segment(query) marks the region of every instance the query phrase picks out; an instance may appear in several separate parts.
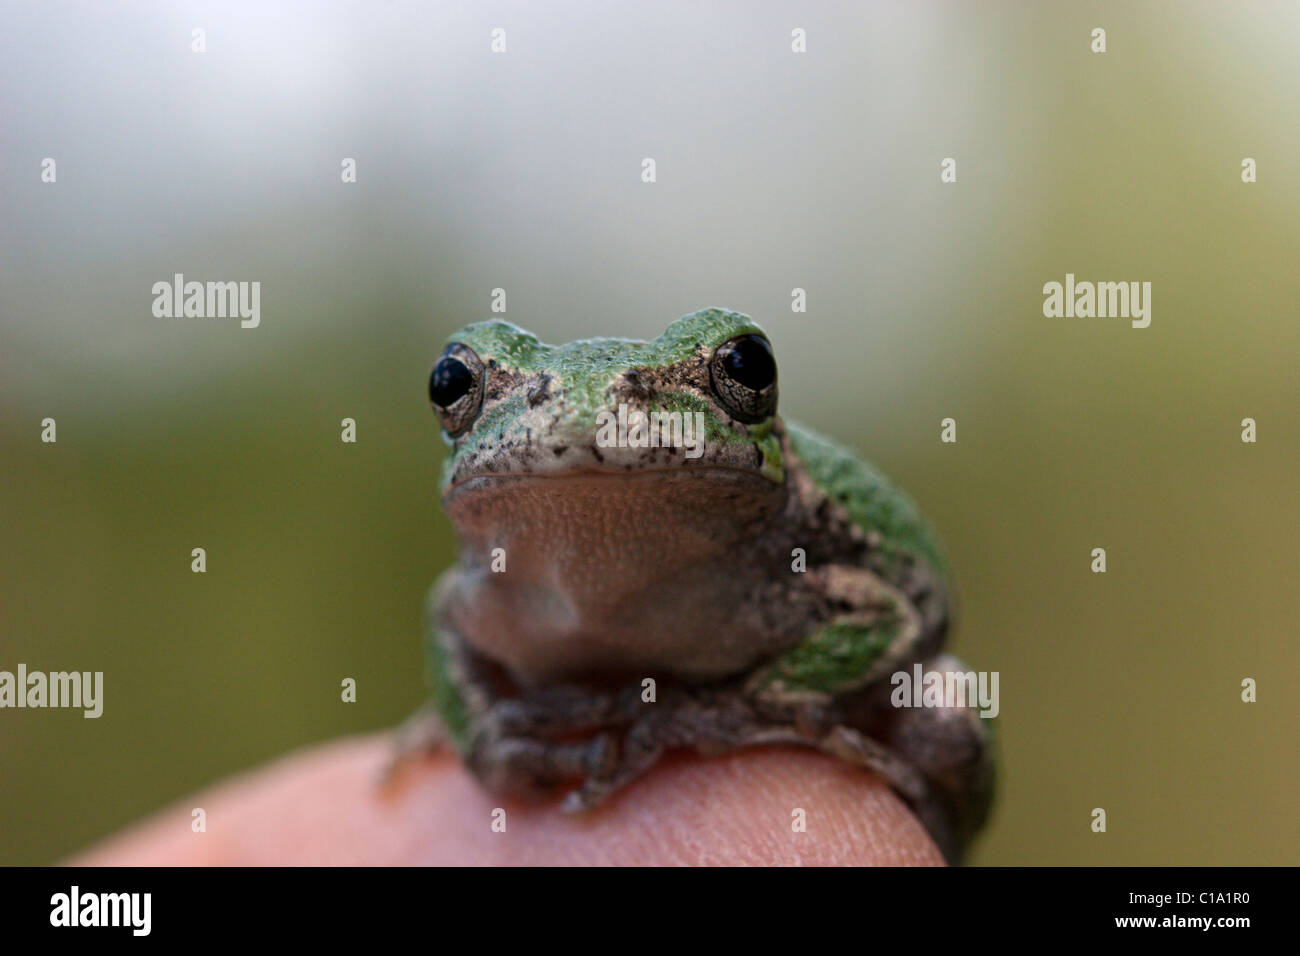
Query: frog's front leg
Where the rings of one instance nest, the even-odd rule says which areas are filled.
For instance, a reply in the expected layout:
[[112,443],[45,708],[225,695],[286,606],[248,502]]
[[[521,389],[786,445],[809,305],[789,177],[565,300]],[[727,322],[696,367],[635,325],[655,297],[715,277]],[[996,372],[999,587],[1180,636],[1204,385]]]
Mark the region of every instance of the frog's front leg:
[[807,744],[807,738],[794,726],[777,726],[763,721],[737,689],[726,692],[680,690],[663,696],[631,724],[622,739],[617,758],[603,773],[589,775],[579,788],[566,796],[562,809],[574,814],[592,809],[651,769],[667,751],[678,748],[693,748],[704,754],[720,754],[744,747],[765,744]]
[[434,706],[445,733],[483,784],[494,792],[529,797],[542,797],[554,783],[607,773],[617,753],[610,735],[601,733],[584,740],[557,739],[627,723],[637,698],[630,693],[596,691],[578,687],[558,686],[511,692],[503,689],[502,675],[453,629],[434,616],[429,634]]
[[688,747],[708,756],[756,746],[785,744],[814,748],[877,773],[912,804],[924,804],[930,797],[930,787],[924,776],[890,750],[851,727],[838,724],[820,727],[817,718],[807,720],[792,712],[779,719],[739,688],[682,690],[662,700],[633,723],[624,736],[617,759],[604,774],[593,775],[565,798],[564,809],[569,812],[589,810],[648,771],[669,750]]

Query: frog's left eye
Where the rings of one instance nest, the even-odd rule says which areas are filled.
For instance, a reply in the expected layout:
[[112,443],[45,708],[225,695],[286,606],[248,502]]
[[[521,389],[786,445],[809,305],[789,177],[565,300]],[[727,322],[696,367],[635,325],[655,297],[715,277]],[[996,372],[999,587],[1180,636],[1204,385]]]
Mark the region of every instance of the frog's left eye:
[[775,411],[777,403],[777,370],[770,343],[762,335],[746,334],[729,340],[716,349],[710,363],[710,378],[714,393],[727,412],[739,421],[752,424],[770,417]]
[[429,381],[429,397],[448,435],[456,437],[465,432],[477,417],[482,403],[484,372],[483,363],[472,349],[458,343],[451,343],[433,368]]

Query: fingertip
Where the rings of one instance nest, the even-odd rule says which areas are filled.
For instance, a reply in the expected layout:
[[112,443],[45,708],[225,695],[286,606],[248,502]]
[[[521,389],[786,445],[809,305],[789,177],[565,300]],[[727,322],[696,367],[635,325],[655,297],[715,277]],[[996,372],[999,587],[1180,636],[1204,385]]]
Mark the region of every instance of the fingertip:
[[[504,801],[485,792],[450,754],[413,762],[387,787],[376,782],[392,751],[392,738],[386,734],[332,742],[294,755],[194,797],[80,857],[72,863],[140,865],[942,865],[942,857],[917,819],[879,777],[809,751],[759,748],[721,757],[673,756],[591,814],[562,814],[559,798],[541,805]],[[193,833],[188,806],[205,806],[206,831]]]
[[645,848],[645,863],[707,865],[943,865],[942,856],[916,817],[885,783],[870,773],[809,751],[763,748],[713,758],[687,756],[670,760],[628,791],[617,810],[632,828],[654,833],[657,839]]

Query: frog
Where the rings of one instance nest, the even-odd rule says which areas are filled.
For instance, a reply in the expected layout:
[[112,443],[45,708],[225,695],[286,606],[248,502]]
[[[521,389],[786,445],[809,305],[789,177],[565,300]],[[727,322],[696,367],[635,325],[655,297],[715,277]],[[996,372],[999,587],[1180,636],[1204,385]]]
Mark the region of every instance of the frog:
[[[428,595],[426,643],[431,701],[402,732],[397,765],[412,754],[450,745],[488,792],[543,801],[563,790],[562,811],[583,814],[607,803],[674,750],[720,755],[762,745],[810,748],[880,775],[915,812],[948,862],[958,862],[989,814],[994,776],[990,733],[972,706],[898,707],[891,703],[892,674],[966,671],[944,648],[954,593],[942,545],[912,500],[865,460],[837,442],[778,414],[777,368],[771,339],[753,319],[740,312],[711,307],[682,316],[655,339],[589,338],[554,346],[501,318],[470,324],[449,337],[429,376],[428,395],[447,448],[438,493],[459,541],[459,560],[436,580]],[[657,440],[607,427],[620,416],[651,424]],[[686,442],[674,415],[703,432]]]

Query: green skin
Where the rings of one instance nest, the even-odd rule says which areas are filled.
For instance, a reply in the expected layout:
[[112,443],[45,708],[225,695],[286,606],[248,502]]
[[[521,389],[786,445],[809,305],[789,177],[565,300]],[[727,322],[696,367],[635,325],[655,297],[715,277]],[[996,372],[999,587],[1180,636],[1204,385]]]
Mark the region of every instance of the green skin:
[[[946,573],[938,543],[910,499],[848,450],[775,414],[776,382],[762,394],[735,387],[713,356],[724,343],[763,331],[742,314],[712,308],[682,317],[655,340],[591,339],[553,347],[505,321],[474,323],[451,337],[447,349],[474,370],[474,387],[445,409],[435,405],[451,448],[442,472],[441,497],[461,541],[461,559],[431,590],[428,640],[435,720],[487,788],[511,795],[540,796],[573,782],[564,809],[579,811],[595,806],[648,770],[670,748],[718,753],[765,743],[809,746],[878,772],[913,806],[949,860],[956,860],[987,814],[993,774],[986,723],[967,707],[895,708],[889,702],[893,672],[966,669],[940,651],[948,621]],[[692,459],[682,447],[611,447],[599,439],[598,416],[622,405],[645,411],[703,413],[703,453]],[[758,402],[764,417],[735,413],[737,393]]]

